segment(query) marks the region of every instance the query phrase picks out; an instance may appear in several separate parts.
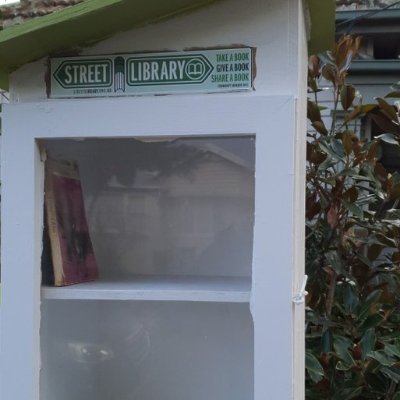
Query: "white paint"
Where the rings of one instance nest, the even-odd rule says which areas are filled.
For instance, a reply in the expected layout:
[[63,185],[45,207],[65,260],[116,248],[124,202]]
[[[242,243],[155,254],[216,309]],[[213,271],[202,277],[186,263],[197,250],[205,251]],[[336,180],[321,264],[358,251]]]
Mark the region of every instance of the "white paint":
[[[295,183],[293,203],[294,215],[294,219],[293,234],[294,238],[293,279],[293,290],[295,294],[302,286],[305,272],[305,213],[306,149],[307,111],[306,105],[308,64],[306,15],[305,6],[303,1],[298,1],[299,10],[298,15],[298,31],[299,45],[297,50],[299,63],[298,66],[298,89],[299,97],[296,103],[296,127],[294,151],[295,167]],[[294,366],[293,383],[294,399],[299,400],[305,399],[305,329],[304,325],[305,317],[305,306],[304,305],[293,305],[294,322],[293,341]]]
[[[160,96],[82,100],[48,100],[45,87],[46,59],[19,68],[11,77],[11,104],[4,106],[2,229],[2,281],[3,289],[1,349],[1,399],[44,400],[45,394],[40,397],[39,384],[40,354],[40,292],[47,299],[43,303],[42,343],[44,356],[53,349],[47,344],[60,338],[56,327],[72,329],[59,310],[71,314],[77,324],[82,323],[82,332],[99,340],[92,320],[101,325],[101,314],[94,310],[106,308],[104,328],[113,345],[119,344],[112,331],[126,325],[132,308],[140,310],[142,303],[133,299],[151,300],[155,306],[160,300],[177,300],[176,307],[183,307],[185,318],[193,324],[193,307],[205,307],[208,315],[216,315],[215,321],[223,320],[226,316],[219,307],[222,300],[245,329],[246,346],[238,352],[239,356],[250,357],[249,346],[253,347],[253,330],[249,322],[248,287],[230,280],[223,283],[210,277],[180,286],[175,282],[159,282],[155,277],[146,282],[116,282],[112,285],[104,282],[62,289],[40,288],[40,262],[42,215],[43,173],[34,140],[40,138],[62,138],[155,137],[218,135],[256,135],[256,185],[254,243],[250,305],[254,326],[254,375],[254,400],[276,399],[287,400],[304,398],[304,307],[291,303],[304,275],[304,180],[306,39],[301,0],[248,0],[244,8],[242,0],[226,0],[195,12],[160,23],[122,33],[83,50],[82,54],[102,54],[185,49],[243,44],[257,48],[255,92],[232,94]],[[222,338],[228,330],[225,322],[216,329]],[[116,313],[121,324],[113,324],[110,312]],[[98,393],[98,400],[109,400],[106,393]],[[208,321],[206,325],[211,333],[215,324]],[[70,400],[66,391],[59,400]],[[173,307],[169,301],[161,301],[165,307]],[[250,367],[246,379],[251,379],[253,371]],[[206,350],[218,352],[218,345]],[[117,379],[119,370],[110,373]],[[42,391],[47,391],[43,380]],[[132,361],[127,355],[126,364]],[[102,300],[85,301],[89,298]]]
[[[42,185],[34,182],[43,178],[34,143],[34,138],[67,137],[123,137],[134,136],[138,137],[182,135],[186,136],[250,134],[256,135],[256,217],[253,262],[253,279],[251,305],[255,326],[255,400],[265,399],[266,395],[281,399],[292,399],[293,354],[292,287],[294,168],[293,161],[295,123],[294,122],[294,98],[280,96],[268,97],[244,97],[236,95],[209,96],[206,101],[200,96],[79,100],[10,105],[5,108],[3,155],[4,153],[3,178],[4,185],[2,233],[3,241],[3,268],[4,302],[2,306],[2,398],[27,399],[38,400],[39,387],[38,376],[40,359],[39,342],[39,327],[40,261],[42,204],[39,200],[42,195]],[[279,349],[279,357],[271,357],[271,346]],[[270,321],[279,321],[279,329],[271,329]],[[148,118],[149,108],[157,118]],[[19,380],[25,381],[24,385],[14,385]],[[271,188],[276,188],[271,197]],[[18,346],[9,346],[17,341]]]
[[[38,398],[39,362],[39,323],[38,313],[40,302],[40,273],[40,247],[37,241],[41,235],[42,207],[36,201],[42,202],[43,185],[40,178],[40,166],[35,144],[33,138],[28,138],[22,147],[9,136],[3,135],[2,161],[3,165],[1,181],[3,187],[2,198],[2,255],[2,334],[1,357],[2,399],[13,398],[12,392],[17,393],[16,382],[25,382],[21,386],[20,393],[14,398]],[[20,159],[14,155],[19,154],[24,161],[25,179],[23,183],[19,181],[18,172],[15,176],[12,171],[16,171],[21,168]],[[14,375],[7,385],[7,365],[14,365],[14,373],[20,370],[21,376]],[[15,339],[18,344],[18,351],[13,354],[10,345]]]
[[102,280],[78,285],[74,285],[60,288],[50,287],[46,287],[42,289],[42,296],[44,299],[61,300],[127,300],[162,301],[179,301],[245,303],[250,301],[250,280],[243,278],[219,277],[198,277],[194,278],[182,277],[150,276],[137,276],[131,280],[117,281],[107,281]]

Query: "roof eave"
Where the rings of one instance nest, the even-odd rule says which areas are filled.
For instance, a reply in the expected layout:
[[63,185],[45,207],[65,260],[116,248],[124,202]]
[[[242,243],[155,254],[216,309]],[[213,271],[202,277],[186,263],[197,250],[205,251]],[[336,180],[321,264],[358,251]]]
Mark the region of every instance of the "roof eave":
[[108,37],[115,33],[164,19],[213,3],[218,0],[88,0],[81,3],[42,17],[0,31],[0,87],[8,90],[8,74],[22,65],[36,60],[50,54],[54,54],[65,49],[71,49],[88,45]]
[[[8,74],[24,64],[61,51],[89,45],[119,32],[167,18],[204,6],[219,0],[87,0],[81,3],[42,17],[0,31],[0,88],[8,90]],[[334,37],[334,19],[335,15],[334,0],[308,0],[311,20],[311,37],[309,43],[309,53],[326,50],[333,45]]]

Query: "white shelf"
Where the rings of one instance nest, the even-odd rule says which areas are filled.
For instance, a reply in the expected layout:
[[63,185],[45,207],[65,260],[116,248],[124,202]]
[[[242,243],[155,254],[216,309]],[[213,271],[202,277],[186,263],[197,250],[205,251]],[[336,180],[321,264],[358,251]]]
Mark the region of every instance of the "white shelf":
[[42,299],[67,300],[137,300],[160,301],[182,301],[215,302],[245,303],[250,301],[251,281],[247,278],[217,277],[188,277],[154,276],[137,276],[128,280],[103,280],[62,287],[42,287]]

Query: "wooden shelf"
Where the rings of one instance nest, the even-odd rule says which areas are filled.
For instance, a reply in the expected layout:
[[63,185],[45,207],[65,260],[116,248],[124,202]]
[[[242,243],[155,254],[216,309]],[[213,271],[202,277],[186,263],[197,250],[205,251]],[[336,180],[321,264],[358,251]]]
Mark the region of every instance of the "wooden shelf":
[[247,278],[217,277],[187,277],[155,276],[138,276],[125,280],[102,280],[63,287],[42,287],[42,299],[63,300],[131,300],[164,301],[182,301],[215,302],[245,303],[250,301],[251,281]]

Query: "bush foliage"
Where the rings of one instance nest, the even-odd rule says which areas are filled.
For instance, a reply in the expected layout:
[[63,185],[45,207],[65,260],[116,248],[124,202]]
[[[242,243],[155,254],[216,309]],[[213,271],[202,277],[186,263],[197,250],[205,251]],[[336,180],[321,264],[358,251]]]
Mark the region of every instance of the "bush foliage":
[[[389,103],[400,96],[400,92],[389,93],[385,98],[376,98],[376,104],[363,104],[356,88],[347,83],[347,71],[358,50],[360,39],[347,36],[339,40],[332,52],[310,57],[308,115],[311,127],[308,133],[307,156],[306,231],[306,268],[309,279],[306,309],[306,398],[339,400],[358,399],[375,399],[400,400],[400,209],[400,173],[387,171],[380,161],[382,145],[398,146],[400,135],[399,109]],[[318,100],[321,90],[319,86],[321,76],[330,82],[333,107],[329,127],[323,120]],[[380,128],[383,134],[369,140],[360,140],[359,129],[364,118],[372,119]]]

